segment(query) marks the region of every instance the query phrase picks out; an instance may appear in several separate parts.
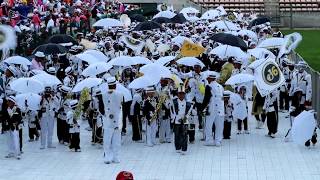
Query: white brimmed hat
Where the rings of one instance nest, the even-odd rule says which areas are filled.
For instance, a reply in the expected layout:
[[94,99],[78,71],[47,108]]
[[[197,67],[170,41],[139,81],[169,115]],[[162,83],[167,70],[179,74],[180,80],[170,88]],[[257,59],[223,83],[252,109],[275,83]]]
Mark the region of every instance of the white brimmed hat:
[[35,57],[44,58],[45,56],[45,54],[43,52],[39,51],[38,50],[35,54]]
[[155,92],[155,88],[153,87],[148,87],[145,89],[146,93],[148,93]]
[[69,107],[73,109],[77,107],[78,103],[78,100],[71,100],[69,103]]
[[15,97],[13,96],[8,96],[7,95],[6,100],[9,101],[16,103]]
[[108,85],[115,85],[116,83],[116,78],[114,77],[111,77],[107,78],[107,81]]

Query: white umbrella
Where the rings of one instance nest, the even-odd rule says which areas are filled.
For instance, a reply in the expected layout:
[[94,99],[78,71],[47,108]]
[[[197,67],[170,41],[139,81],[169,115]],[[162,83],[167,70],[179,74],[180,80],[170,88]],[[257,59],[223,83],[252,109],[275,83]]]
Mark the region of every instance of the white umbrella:
[[220,57],[221,58],[235,57],[236,58],[244,58],[242,59],[248,58],[248,55],[238,47],[236,47],[228,45],[221,45],[211,50],[209,54],[214,54]]
[[[125,102],[131,101],[132,100],[132,96],[130,90],[129,90],[121,84],[119,83],[117,83],[116,86],[116,91],[121,92],[123,94]],[[101,92],[109,91],[108,90],[109,88],[107,83],[102,83],[104,84],[99,85],[99,88]]]
[[10,88],[15,91],[19,93],[40,93],[44,91],[44,87],[42,83],[37,80],[30,78],[18,78],[20,79],[15,80],[10,83]]
[[34,79],[40,82],[44,85],[44,87],[50,86],[50,87],[60,84],[62,84],[60,80],[55,76],[45,73],[41,73],[39,74],[38,74],[32,77],[32,79]]
[[311,139],[312,136],[315,128],[316,126],[316,122],[315,120],[313,111],[304,111],[301,113],[296,117],[294,119],[291,131],[292,135],[292,141],[300,145],[304,145],[307,140]]
[[140,68],[140,72],[144,74],[145,75],[159,77],[165,78],[169,78],[171,76],[171,72],[168,68],[155,63],[151,64],[145,65]]
[[35,111],[40,109],[41,96],[37,94],[33,93],[23,93],[25,94],[20,94],[16,95],[15,99],[19,108],[23,110],[27,110],[27,109]]
[[105,54],[100,51],[96,50],[87,50],[83,53],[88,54],[89,54],[93,56],[97,59],[101,61],[107,62],[111,59],[105,55]]
[[238,27],[239,26],[229,21],[217,21],[212,23],[209,25],[209,29],[210,28],[214,29],[212,28],[222,29],[226,31],[233,31],[240,30],[240,28]]
[[186,66],[190,66],[192,67],[197,64],[201,66],[202,68],[206,66],[198,59],[194,57],[184,57],[180,59],[176,62],[179,64],[185,65]]
[[128,56],[119,56],[117,57],[112,59],[109,63],[114,66],[131,66],[137,64],[133,61],[132,57]]
[[175,59],[175,56],[166,56],[159,58],[156,62],[155,60],[155,64],[158,64],[163,66],[169,62]]
[[199,20],[201,19],[196,16],[190,16],[184,15],[187,21],[194,22],[198,21]]
[[128,86],[128,88],[133,89],[137,89],[144,88],[158,84],[160,80],[160,77],[154,76],[153,77],[149,76],[143,76],[133,80]]
[[239,74],[237,74],[230,77],[225,83],[225,84],[229,85],[233,85],[245,83],[252,81],[254,81],[254,79],[255,79],[253,75],[241,73]]
[[163,17],[171,19],[172,18],[176,15],[174,12],[168,10],[166,11],[162,11],[156,14],[153,18],[154,20],[154,18]]
[[135,56],[131,58],[136,65],[139,64],[150,64],[153,62],[151,61],[147,58],[142,56]]
[[99,62],[103,62],[103,60],[101,60],[90,54],[86,53],[82,53],[80,54],[76,54],[78,55],[74,56],[82,61],[84,61],[88,63],[89,64],[91,64]]
[[84,70],[82,73],[85,77],[94,77],[99,74],[109,71],[112,67],[113,66],[108,63],[104,62],[99,62],[97,63],[91,64],[85,69]]
[[264,48],[253,48],[255,49],[250,49],[248,50],[248,54],[253,56],[258,59],[264,59],[269,57],[270,58],[275,59],[276,57],[272,52]]
[[10,64],[16,64],[21,65],[25,67],[26,70],[28,66],[33,64],[27,59],[27,58],[19,56],[12,56],[8,58],[3,61],[4,62]]
[[250,30],[241,30],[238,32],[236,33],[242,36],[246,36],[245,35],[252,39],[254,41],[258,41],[258,37],[256,33]]
[[200,12],[200,11],[192,7],[186,7],[188,8],[183,8],[180,12],[180,13],[187,14],[196,14]]
[[181,45],[182,45],[185,40],[190,42],[194,42],[192,40],[184,36],[179,36],[181,35],[177,36],[170,40],[173,42]]
[[123,26],[123,22],[122,24],[119,20],[110,18],[103,18],[105,19],[101,19],[94,23],[93,26],[96,27],[102,27],[106,28],[111,27],[119,27]]
[[212,19],[211,20],[216,18],[220,16],[220,12],[219,11],[215,9],[210,9],[212,10],[209,10],[202,14],[202,15],[200,19],[204,19],[208,20]]
[[91,77],[88,78],[83,80],[76,84],[72,91],[73,92],[79,92],[83,90],[85,88],[89,88],[89,89],[93,87],[98,86],[100,83],[101,85],[102,79],[98,78],[89,78]]
[[282,46],[285,42],[285,39],[283,38],[276,38],[272,37],[274,38],[268,38],[264,40],[260,43],[259,43],[257,47],[260,48],[278,48]]

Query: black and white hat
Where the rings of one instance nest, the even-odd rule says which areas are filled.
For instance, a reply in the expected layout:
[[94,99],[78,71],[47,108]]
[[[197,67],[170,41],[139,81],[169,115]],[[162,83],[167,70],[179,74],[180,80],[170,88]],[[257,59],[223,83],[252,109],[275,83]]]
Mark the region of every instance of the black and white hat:
[[39,51],[38,50],[35,54],[35,57],[42,58],[46,57],[45,56],[45,54],[43,52]]
[[10,102],[16,103],[15,97],[13,96],[7,96],[6,99],[8,101],[12,101]]
[[71,100],[69,103],[69,107],[73,109],[77,107],[78,103],[78,100]]
[[145,89],[146,93],[150,93],[155,92],[155,88],[153,87],[148,87]]
[[108,85],[115,85],[116,83],[116,78],[114,77],[109,77],[107,80]]

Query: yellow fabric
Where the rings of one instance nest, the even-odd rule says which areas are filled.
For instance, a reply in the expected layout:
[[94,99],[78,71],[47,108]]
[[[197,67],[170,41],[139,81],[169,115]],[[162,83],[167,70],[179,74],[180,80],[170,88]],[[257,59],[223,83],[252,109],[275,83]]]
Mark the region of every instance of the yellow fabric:
[[187,57],[196,57],[203,53],[205,50],[205,48],[200,45],[187,41],[184,41],[184,42],[181,48],[181,55]]
[[221,84],[225,84],[225,83],[231,76],[232,72],[234,68],[233,64],[232,64],[228,62],[226,63],[222,66],[222,69],[220,74],[219,83]]

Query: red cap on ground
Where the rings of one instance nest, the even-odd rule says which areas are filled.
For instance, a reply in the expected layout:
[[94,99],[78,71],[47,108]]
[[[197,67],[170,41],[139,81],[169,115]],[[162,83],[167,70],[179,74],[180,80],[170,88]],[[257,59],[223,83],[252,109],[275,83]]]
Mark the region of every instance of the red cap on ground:
[[117,175],[116,180],[133,180],[133,174],[130,172],[126,171],[122,171]]

